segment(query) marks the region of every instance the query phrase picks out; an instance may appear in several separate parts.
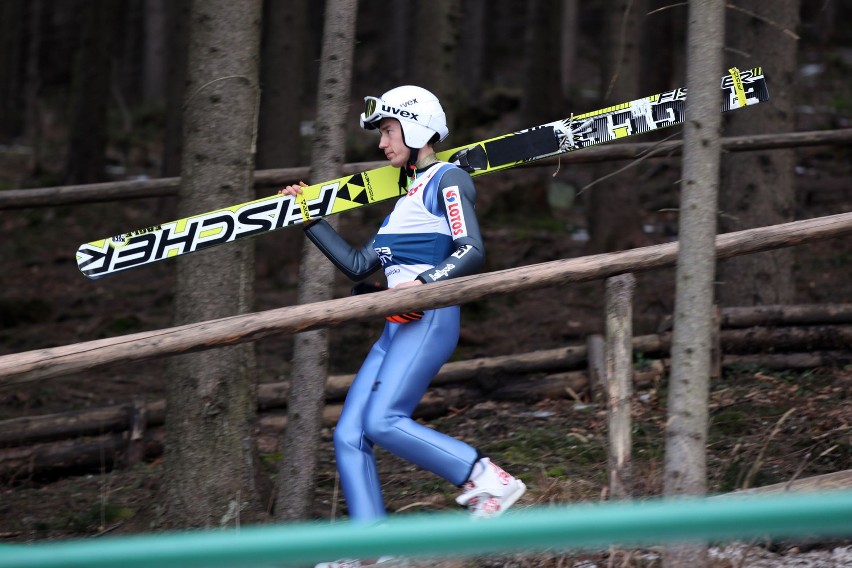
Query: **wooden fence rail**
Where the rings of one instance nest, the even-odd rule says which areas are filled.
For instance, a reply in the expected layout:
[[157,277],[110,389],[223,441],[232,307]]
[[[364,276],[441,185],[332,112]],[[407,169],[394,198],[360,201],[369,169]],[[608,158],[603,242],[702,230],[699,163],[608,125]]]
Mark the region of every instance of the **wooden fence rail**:
[[[176,195],[180,181],[179,177],[139,180],[71,186],[8,190],[0,192],[0,209],[10,209],[77,204]],[[594,147],[548,159],[533,162],[523,167],[542,167],[556,164],[589,163],[614,160],[629,160],[647,157],[667,157],[681,154],[683,144],[681,140],[671,140],[663,142],[618,143]],[[722,139],[722,150],[733,152],[825,145],[852,144],[852,128],[826,131],[815,131],[730,137]],[[272,187],[281,186],[309,176],[309,167],[292,168],[255,171],[255,187]],[[386,165],[383,161],[344,164],[343,174],[350,174]]]
[[[678,244],[674,242],[620,252],[554,261],[455,279],[422,287],[390,290],[378,293],[283,308],[157,330],[4,356],[0,357],[0,385],[50,378],[103,367],[122,362],[138,361],[254,341],[276,334],[292,334],[304,331],[338,326],[346,322],[378,318],[389,314],[442,307],[473,301],[492,295],[512,293],[610,277],[620,274],[673,266],[677,260]],[[852,212],[718,235],[716,239],[717,258],[726,258],[852,234]]]
[[[571,396],[563,387],[570,384],[573,394],[582,395],[595,389],[605,391],[605,386],[589,384],[589,373],[582,370],[589,367],[593,353],[584,345],[574,345],[530,352],[447,362],[430,383],[431,389],[474,383],[490,395],[495,392],[511,400],[515,394],[522,399]],[[835,364],[843,365],[852,362],[852,355],[846,348],[852,344],[852,325],[819,325],[804,329],[800,327],[772,327],[749,330],[731,329],[720,331],[720,346],[725,354],[721,363],[726,366],[743,366],[753,364],[763,369],[796,369]],[[73,437],[100,434],[129,428],[135,406],[144,404],[147,426],[163,425],[165,414],[165,400],[149,400],[143,403],[121,404],[42,415],[0,420],[0,448]],[[638,386],[664,375],[671,344],[671,332],[632,337],[623,359],[632,362],[632,352],[640,352],[650,362],[640,374],[632,373],[632,378]],[[259,411],[285,408],[291,387],[290,381],[258,384],[257,405]],[[327,404],[343,401],[354,378],[354,374],[329,375],[325,387],[324,396]],[[538,375],[532,383],[521,378],[533,374]],[[812,330],[827,330],[823,333],[813,334]]]

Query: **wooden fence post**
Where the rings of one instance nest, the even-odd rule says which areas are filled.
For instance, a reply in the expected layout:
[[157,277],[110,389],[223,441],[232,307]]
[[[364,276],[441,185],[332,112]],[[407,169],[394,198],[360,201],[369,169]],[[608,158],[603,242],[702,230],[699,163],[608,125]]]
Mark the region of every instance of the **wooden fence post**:
[[607,278],[605,295],[606,309],[606,375],[608,422],[608,469],[610,499],[625,499],[630,497],[632,492],[631,451],[632,441],[631,430],[632,426],[631,405],[633,386],[632,315],[633,291],[635,287],[635,277],[630,273]]

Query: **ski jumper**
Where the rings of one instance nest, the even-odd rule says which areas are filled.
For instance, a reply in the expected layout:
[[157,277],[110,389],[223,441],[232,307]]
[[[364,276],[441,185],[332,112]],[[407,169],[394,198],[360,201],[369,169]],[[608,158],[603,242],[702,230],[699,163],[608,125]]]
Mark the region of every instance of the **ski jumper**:
[[[461,441],[416,423],[411,416],[433,377],[454,351],[459,337],[460,311],[458,305],[424,312],[422,319],[409,323],[387,323],[379,339],[375,342],[350,387],[333,437],[338,469],[351,520],[374,521],[387,516],[372,448],[375,444],[459,486],[469,478],[473,465],[480,457],[476,449]],[[389,287],[417,279],[427,283],[474,273],[484,261],[484,249],[474,209],[475,189],[469,174],[452,165],[438,162],[420,172],[369,244],[361,249],[353,248],[323,220],[307,226],[306,234],[332,262],[353,280],[361,280],[380,267],[384,268]]]

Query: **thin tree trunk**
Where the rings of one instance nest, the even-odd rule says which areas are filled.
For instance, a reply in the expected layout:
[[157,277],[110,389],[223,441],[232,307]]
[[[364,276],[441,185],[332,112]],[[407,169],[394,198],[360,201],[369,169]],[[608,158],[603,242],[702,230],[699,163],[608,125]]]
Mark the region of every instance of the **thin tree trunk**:
[[158,103],[165,99],[167,88],[166,84],[168,59],[173,55],[168,51],[168,36],[167,29],[169,24],[168,9],[167,4],[173,0],[146,0],[144,7],[144,44],[142,81],[143,101],[149,103],[153,102]]
[[29,5],[30,12],[28,24],[29,32],[24,90],[25,107],[24,116],[24,138],[31,149],[31,152],[27,169],[30,176],[38,175],[40,168],[41,140],[41,117],[39,105],[40,101],[41,79],[39,62],[41,50],[41,24],[44,4],[42,0],[30,0]]
[[565,114],[560,107],[562,102],[561,83],[560,27],[561,21],[562,0],[530,0],[526,5],[524,14],[521,8],[524,4],[518,4],[519,17],[525,16],[527,20],[526,35],[524,39],[524,65],[523,98],[521,104],[521,113],[524,124],[520,127],[527,127],[555,120]]
[[0,142],[4,143],[13,139],[21,133],[23,115],[20,113],[23,77],[20,64],[25,45],[25,28],[19,24],[25,19],[27,1],[23,0],[8,0],[0,3]]
[[454,130],[456,94],[458,84],[455,78],[460,14],[458,0],[432,0],[428,2],[417,2],[415,6],[415,29],[423,23],[427,22],[430,33],[428,40],[414,41],[412,61],[407,71],[414,79],[414,84],[430,90],[438,97],[447,116],[447,124],[451,134]]
[[65,169],[65,181],[70,184],[99,182],[105,179],[105,158],[108,136],[107,112],[109,104],[111,85],[112,52],[120,5],[112,0],[94,0],[80,4],[81,43],[75,58],[71,97],[69,145]]
[[[483,90],[486,50],[486,18],[489,7],[486,0],[463,0],[462,5],[461,21],[464,32],[459,35],[459,48],[456,52],[456,76],[458,83],[464,90],[463,94],[467,99],[465,106],[475,105],[479,103]],[[458,106],[463,109],[463,104]]]
[[179,176],[182,153],[182,109],[187,72],[188,35],[190,0],[169,0],[166,7],[168,59],[166,73],[166,88],[167,92],[165,118],[166,118],[160,174],[165,177]]
[[[720,148],[721,116],[719,112],[718,79],[722,70],[725,0],[691,0],[689,4],[687,87],[689,91],[686,111],[689,119],[684,125],[684,153],[679,224],[680,245],[677,266],[674,328],[672,348],[672,367],[668,397],[664,483],[665,496],[700,495],[706,493],[706,444],[708,425],[709,374],[711,361],[715,259],[712,248],[716,233]],[[699,568],[707,563],[707,550],[705,545],[685,546],[667,549],[664,559],[666,567]]]
[[560,75],[562,100],[566,100],[572,89],[577,87],[576,67],[578,47],[579,13],[579,0],[562,0],[562,9],[560,31]]
[[[316,474],[324,391],[328,368],[329,330],[318,330],[300,334],[295,337],[291,395],[288,410],[288,425],[284,439],[284,457],[279,471],[276,507],[276,518],[284,520],[303,519],[308,515],[316,486]],[[318,181],[340,177],[344,160],[355,34],[357,0],[329,0],[326,9],[319,83],[318,88],[316,131],[311,160],[312,179]],[[300,275],[299,302],[305,304],[332,298],[335,271],[332,264],[306,239]]]
[[[586,253],[593,254],[633,248],[650,244],[642,229],[642,207],[637,189],[639,173],[638,168],[630,168],[614,177],[601,182],[587,194],[589,202],[587,215],[590,237]],[[609,39],[605,50],[601,105],[615,104],[634,99],[640,96],[639,89],[641,70],[639,45],[641,41],[645,13],[645,0],[619,0],[616,7],[606,11],[605,36]],[[613,171],[611,163],[594,168],[596,178],[602,178]]]
[[[779,0],[769,3],[757,0],[741,0],[728,10],[727,19],[731,27],[727,42],[732,49],[728,59],[729,65],[745,68],[761,65],[770,79],[771,99],[759,112],[725,117],[726,133],[733,135],[744,134],[778,134],[792,131],[795,127],[795,93],[797,85],[797,63],[798,39],[794,35],[798,28],[800,0]],[[722,169],[720,229],[725,232],[791,221],[795,214],[795,149],[723,155]],[[793,276],[794,250],[782,249],[724,261],[719,264],[719,296],[721,305],[736,306],[791,303],[794,299],[795,287]]]
[[307,27],[307,0],[291,0],[286,2],[264,2],[264,36],[262,44],[261,76],[263,88],[261,99],[261,119],[259,123],[257,165],[260,169],[292,167],[302,164],[300,127],[306,55],[305,45],[311,35]]
[[[230,526],[262,518],[265,507],[261,495],[259,463],[252,439],[255,415],[255,362],[253,345],[247,344],[179,357],[167,364],[167,442],[161,496],[163,525],[175,527],[206,526]],[[180,212],[183,216],[252,198],[254,151],[259,98],[258,71],[261,0],[234,3],[227,0],[199,0],[192,3],[188,82],[184,106],[184,138],[186,146],[181,174]],[[250,240],[178,260],[175,321],[181,324],[248,313],[253,305],[254,259],[253,244]]]

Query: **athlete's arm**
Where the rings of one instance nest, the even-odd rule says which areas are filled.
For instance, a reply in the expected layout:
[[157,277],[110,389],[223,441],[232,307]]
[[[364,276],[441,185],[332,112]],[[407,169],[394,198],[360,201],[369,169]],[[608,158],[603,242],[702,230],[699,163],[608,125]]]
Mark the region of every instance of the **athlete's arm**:
[[354,248],[347,242],[323,219],[319,219],[305,226],[304,231],[306,235],[335,266],[339,269],[351,280],[358,281],[375,272],[381,265],[377,254],[370,244],[361,248]]
[[437,207],[439,212],[447,218],[453,238],[454,250],[448,257],[434,268],[417,275],[417,279],[425,283],[437,282],[451,278],[473,274],[481,267],[485,259],[485,250],[475,210],[476,192],[473,181],[468,173],[458,168],[452,168],[442,176],[437,197]]

